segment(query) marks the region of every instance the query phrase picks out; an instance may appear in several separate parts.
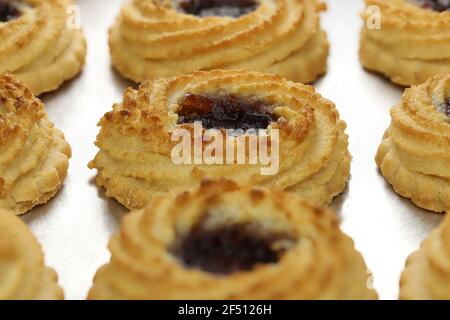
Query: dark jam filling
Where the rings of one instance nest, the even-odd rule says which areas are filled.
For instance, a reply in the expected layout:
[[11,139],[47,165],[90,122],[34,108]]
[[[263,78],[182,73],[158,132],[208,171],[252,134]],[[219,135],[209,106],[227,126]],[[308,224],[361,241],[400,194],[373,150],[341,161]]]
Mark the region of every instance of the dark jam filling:
[[260,3],[256,0],[182,0],[179,5],[179,7],[183,12],[201,17],[214,16],[228,16],[236,18],[247,14],[257,9]]
[[426,9],[433,10],[439,12],[449,11],[450,9],[450,0],[416,0],[417,4],[423,8]]
[[179,102],[180,107],[177,113],[179,116],[178,124],[189,123],[193,123],[200,120],[204,129],[217,129],[221,128],[228,129],[241,129],[245,130],[252,129],[266,129],[271,122],[276,122],[278,118],[273,112],[271,106],[261,101],[248,98],[239,97],[234,95],[203,95],[187,94]]
[[[213,228],[205,228],[204,223],[200,223],[193,228],[188,235],[182,238],[171,250],[172,254],[182,261],[187,268],[197,268],[210,273],[225,275],[240,271],[249,271],[259,264],[272,264],[278,262],[287,249],[287,244],[292,244],[293,239],[285,235],[258,232],[258,228],[249,224],[236,224]],[[284,245],[279,245],[282,241]]]
[[17,18],[21,16],[21,12],[17,5],[10,1],[4,0],[0,0],[0,22],[7,22]]

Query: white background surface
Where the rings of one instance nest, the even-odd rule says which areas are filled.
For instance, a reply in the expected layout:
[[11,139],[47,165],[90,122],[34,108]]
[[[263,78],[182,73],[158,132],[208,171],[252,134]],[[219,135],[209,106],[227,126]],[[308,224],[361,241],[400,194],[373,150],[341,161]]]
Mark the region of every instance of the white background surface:
[[[442,216],[418,209],[408,201],[396,195],[378,172],[373,159],[382,136],[389,123],[389,108],[399,101],[403,89],[389,83],[381,77],[365,72],[358,63],[358,41],[361,22],[358,14],[363,8],[363,0],[326,0],[329,12],[322,14],[322,24],[328,33],[331,45],[328,74],[314,84],[322,95],[335,102],[342,117],[348,124],[347,132],[350,137],[350,149],[353,156],[351,179],[347,191],[332,203],[342,218],[342,229],[354,238],[357,247],[363,254],[367,264],[374,276],[374,285],[382,299],[396,299],[398,294],[398,280],[406,257],[419,246],[422,239],[442,221]],[[93,143],[98,132],[96,125],[103,114],[111,109],[113,103],[121,101],[123,91],[126,87],[135,85],[123,79],[111,68],[107,42],[107,31],[118,12],[122,0],[78,0],[82,13],[82,22],[88,42],[87,66],[79,77],[63,86],[58,92],[42,96],[49,116],[64,133],[73,150],[68,177],[61,192],[46,205],[38,207],[23,217],[40,241],[45,252],[47,264],[57,269],[67,299],[85,299],[96,270],[109,259],[108,241],[126,210],[114,200],[106,198],[103,191],[96,186],[93,180],[95,172],[87,168],[87,164],[94,156],[97,150]]]

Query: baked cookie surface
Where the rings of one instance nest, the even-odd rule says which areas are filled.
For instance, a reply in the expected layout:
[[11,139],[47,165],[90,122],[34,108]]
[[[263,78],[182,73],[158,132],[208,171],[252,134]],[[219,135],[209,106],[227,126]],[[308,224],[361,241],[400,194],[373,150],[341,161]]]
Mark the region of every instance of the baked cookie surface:
[[[123,103],[114,105],[113,110],[105,115],[99,123],[101,129],[96,142],[100,150],[89,166],[98,170],[97,183],[106,188],[107,195],[115,198],[128,208],[141,208],[154,196],[161,193],[176,192],[198,186],[203,178],[229,178],[243,185],[258,185],[280,190],[295,192],[320,205],[326,205],[345,188],[349,176],[351,156],[348,151],[348,138],[345,132],[346,124],[340,119],[334,104],[317,94],[312,87],[290,82],[278,76],[246,71],[216,71],[196,72],[189,75],[143,82],[138,90],[129,89],[125,92]],[[213,152],[212,160],[205,155],[213,143],[207,138],[206,128],[211,136],[218,132],[223,138],[221,146]],[[268,162],[256,153],[256,161],[252,162],[251,150],[257,152],[259,143],[267,145]],[[187,161],[177,162],[178,148],[188,142]],[[259,135],[251,132],[265,130],[266,142]],[[196,156],[195,150],[191,153],[191,146],[198,148],[200,155]],[[247,130],[232,134],[227,130]],[[200,129],[197,131],[197,122],[201,122]]]
[[8,209],[17,214],[22,214],[39,204],[45,203],[56,194],[60,188],[67,173],[69,158],[71,154],[70,146],[66,141],[62,132],[54,127],[47,117],[43,103],[35,97],[26,85],[19,81],[12,74],[2,74],[0,78],[0,208]]
[[76,11],[71,0],[26,0],[22,1],[6,0],[0,0],[0,73],[7,72],[13,73],[22,81],[28,84],[35,95],[55,90],[65,81],[75,77],[81,70],[85,62],[86,44],[83,32],[76,26],[75,15]]
[[58,286],[56,272],[52,269],[44,266],[44,258],[40,246],[26,225],[17,217],[15,217],[12,213],[0,208],[0,300],[50,300],[63,299],[63,290]]
[[319,12],[325,9],[325,5],[317,0],[255,0],[185,1],[133,0],[124,5],[117,20],[110,30],[110,48],[113,64],[123,76],[138,82],[148,79],[184,74],[199,70],[224,69],[245,69],[277,74],[296,82],[309,83],[325,72],[329,46],[326,35],[320,27]]
[[421,300],[450,300],[450,217],[448,214],[443,222],[437,229],[433,230],[427,239],[423,241],[420,249],[409,256],[407,260],[406,265],[401,277],[400,286],[400,299]]
[[369,276],[362,256],[356,251],[352,240],[340,231],[338,219],[333,211],[317,208],[296,195],[259,188],[241,188],[229,180],[222,180],[217,182],[205,180],[197,190],[176,194],[168,194],[154,198],[146,208],[132,212],[125,217],[119,233],[112,237],[109,247],[112,254],[110,262],[97,271],[89,299],[303,299],[377,299],[376,291],[369,289]]
[[438,212],[449,211],[450,205],[450,72],[432,78],[422,85],[414,86],[406,90],[403,96],[402,101],[391,109],[391,124],[384,136],[376,157],[377,164],[385,178],[391,183],[398,194],[410,199],[419,207]]
[[[437,0],[365,0],[368,8],[362,15],[365,23],[361,36],[360,59],[366,69],[383,74],[396,84],[407,86],[421,83],[433,76],[441,73],[450,71],[450,11],[448,7],[448,2]],[[375,19],[379,19],[380,24],[378,27]]]

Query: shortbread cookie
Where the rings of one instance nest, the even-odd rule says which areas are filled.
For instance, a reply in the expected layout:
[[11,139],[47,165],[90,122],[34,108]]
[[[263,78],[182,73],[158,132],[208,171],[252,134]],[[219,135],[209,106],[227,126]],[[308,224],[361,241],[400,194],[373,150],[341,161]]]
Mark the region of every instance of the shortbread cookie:
[[76,76],[80,71],[85,62],[86,46],[85,39],[82,32],[76,24],[76,11],[73,1],[69,0],[0,0],[0,73],[9,72],[14,74],[21,80],[28,84],[33,93],[37,95],[57,89],[63,82]]
[[[101,130],[96,143],[100,150],[89,166],[98,169],[97,183],[106,188],[107,195],[115,198],[128,208],[141,208],[156,194],[183,190],[197,186],[204,177],[215,178],[227,177],[243,185],[258,185],[280,190],[286,190],[300,194],[318,205],[325,205],[344,190],[349,174],[351,156],[348,151],[348,138],[344,131],[347,125],[340,120],[334,104],[318,95],[312,87],[287,81],[278,76],[246,71],[224,71],[217,70],[144,82],[138,90],[129,89],[125,92],[123,103],[117,104],[100,121]],[[217,132],[223,140],[218,140],[221,146],[210,160],[206,155],[214,139],[207,141],[207,132],[212,135]],[[259,129],[265,132],[268,162],[257,153],[259,143],[264,143],[263,136],[258,134]],[[199,147],[199,158],[189,151],[195,145]],[[187,152],[177,152],[178,148],[188,143]],[[181,163],[177,157],[181,153],[188,156]],[[186,139],[180,140],[180,134],[189,134]],[[238,129],[234,134],[228,131]],[[196,129],[200,121],[200,130]]]
[[365,25],[362,32],[361,41],[360,58],[364,68],[384,74],[395,83],[406,86],[422,83],[430,77],[440,73],[450,71],[450,12],[449,8],[450,2],[445,0],[365,0],[368,8],[363,14]]
[[443,223],[431,233],[429,237],[422,243],[421,248],[410,256],[407,261],[405,269],[402,274],[400,284],[400,299],[427,300],[434,300],[441,299],[450,300],[450,217],[448,214]]
[[71,154],[71,150],[63,135],[48,119],[42,102],[34,96],[27,86],[16,80],[12,74],[2,74],[0,78],[0,208],[8,209],[17,214],[22,214],[39,204],[45,203],[56,194],[60,188],[67,173],[68,165],[68,160]]
[[403,96],[402,101],[391,109],[392,122],[384,136],[376,157],[376,161],[384,176],[393,186],[397,193],[412,200],[417,205],[426,209],[438,212],[450,211],[450,77],[450,73],[433,77],[423,84],[406,90]]
[[265,299],[377,299],[377,294],[370,286],[369,275],[362,256],[356,251],[352,240],[341,232],[336,214],[330,210],[317,208],[296,195],[259,188],[241,188],[231,181],[223,180],[219,182],[204,181],[199,189],[174,195],[170,194],[154,198],[146,208],[132,212],[124,218],[120,231],[110,241],[111,261],[97,271],[89,299]]
[[277,74],[296,82],[309,83],[325,72],[329,46],[326,35],[320,27],[319,16],[320,11],[325,9],[325,5],[317,0],[184,0],[131,0],[124,5],[117,20],[110,30],[110,47],[113,64],[122,75],[137,82],[149,79],[178,75],[200,70],[223,69],[245,69]]
[[44,266],[44,258],[40,246],[28,228],[19,218],[14,216],[13,213],[0,208],[0,300],[46,300],[63,299],[63,290],[58,286],[56,272],[52,269]]

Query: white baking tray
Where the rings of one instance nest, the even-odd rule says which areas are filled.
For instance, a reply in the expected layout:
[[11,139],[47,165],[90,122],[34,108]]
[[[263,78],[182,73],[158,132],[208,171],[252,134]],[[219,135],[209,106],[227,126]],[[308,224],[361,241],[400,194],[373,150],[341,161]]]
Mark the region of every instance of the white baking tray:
[[[361,23],[359,13],[363,8],[363,0],[326,0],[329,10],[322,15],[322,23],[328,34],[331,45],[328,74],[314,84],[321,94],[335,102],[342,117],[348,124],[347,132],[350,137],[350,148],[353,158],[350,183],[345,193],[334,201],[333,205],[342,218],[342,227],[355,241],[374,277],[374,285],[382,299],[396,299],[398,295],[398,280],[406,258],[413,250],[417,249],[424,237],[441,222],[442,216],[416,208],[411,202],[396,195],[377,170],[374,157],[384,131],[389,124],[389,108],[400,99],[403,89],[389,83],[381,77],[364,71],[358,62],[358,42]],[[63,86],[58,92],[42,96],[50,118],[65,134],[72,147],[73,152],[68,177],[61,192],[47,204],[36,208],[23,217],[41,243],[45,252],[47,264],[56,269],[67,299],[85,299],[96,270],[109,259],[107,244],[111,234],[117,230],[121,218],[127,210],[112,199],[106,198],[103,191],[96,186],[93,179],[96,172],[87,168],[87,164],[97,152],[94,141],[98,131],[97,123],[104,113],[110,110],[113,103],[121,101],[124,89],[128,86],[137,86],[120,77],[111,67],[107,39],[108,28],[114,20],[124,0],[77,0],[81,10],[81,19],[88,42],[87,63],[81,75]]]

